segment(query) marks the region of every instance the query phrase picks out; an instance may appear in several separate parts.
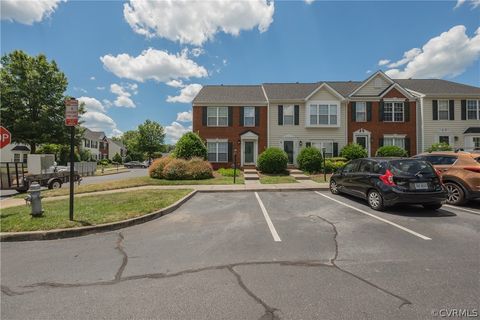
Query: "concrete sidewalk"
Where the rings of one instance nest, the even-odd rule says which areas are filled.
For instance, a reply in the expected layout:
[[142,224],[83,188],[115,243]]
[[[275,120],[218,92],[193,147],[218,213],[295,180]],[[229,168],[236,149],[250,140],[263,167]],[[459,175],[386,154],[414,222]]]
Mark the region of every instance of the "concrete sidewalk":
[[[313,190],[323,190],[328,189],[328,183],[318,183],[311,180],[302,180],[297,183],[271,184],[261,184],[256,181],[258,183],[250,184],[252,183],[233,185],[170,185],[156,186],[152,185],[103,191],[76,194],[75,198],[94,195],[107,194],[140,190],[161,190],[184,189],[189,189],[207,192],[224,192],[247,191],[290,191]],[[0,201],[0,209],[3,209],[11,207],[25,205],[25,200],[17,198],[9,198]],[[64,196],[48,197],[41,201],[46,202],[56,200],[68,199],[69,195]]]

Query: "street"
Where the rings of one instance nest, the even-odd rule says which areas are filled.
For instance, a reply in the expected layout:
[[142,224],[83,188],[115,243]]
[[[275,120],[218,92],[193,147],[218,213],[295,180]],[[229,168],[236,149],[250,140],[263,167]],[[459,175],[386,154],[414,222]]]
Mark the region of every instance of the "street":
[[432,319],[445,310],[456,310],[478,314],[480,251],[480,210],[474,206],[468,208],[444,207],[436,212],[413,206],[398,207],[382,212],[373,211],[363,202],[347,196],[335,196],[327,192],[269,192],[199,193],[173,213],[153,221],[118,231],[60,240],[46,241],[1,243],[2,318],[7,319],[238,319]]

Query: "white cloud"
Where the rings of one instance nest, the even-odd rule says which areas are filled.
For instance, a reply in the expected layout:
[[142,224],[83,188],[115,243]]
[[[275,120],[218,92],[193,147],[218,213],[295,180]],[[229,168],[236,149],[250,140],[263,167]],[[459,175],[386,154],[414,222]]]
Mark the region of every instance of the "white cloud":
[[[429,40],[405,66],[403,70],[396,68],[388,70],[384,73],[393,78],[433,78],[454,77],[462,73],[480,57],[480,28],[477,29],[474,35],[470,39],[467,34],[465,26],[458,25],[453,27],[449,30]],[[414,49],[405,52],[405,56]]]
[[128,84],[124,87],[115,83],[112,83],[109,90],[117,96],[116,100],[113,103],[115,106],[120,107],[135,108],[136,106],[132,99],[129,97],[131,97],[131,93],[127,91],[127,88],[131,90],[134,90],[135,95],[138,87],[135,83],[134,85]]
[[177,96],[168,96],[167,98],[167,102],[177,103],[190,103],[202,88],[202,85],[198,84],[189,84],[180,90],[180,94]]
[[178,42],[200,46],[205,42],[214,38],[215,34],[221,32],[237,36],[243,30],[250,30],[257,27],[260,32],[265,32],[273,21],[274,1],[262,0],[239,1],[231,0],[211,0],[207,1],[199,0],[153,1],[136,1],[132,0],[124,5],[124,17],[135,32],[150,38],[155,36]]
[[175,88],[181,88],[185,87],[185,86],[181,80],[173,80],[166,82],[167,85]]
[[90,79],[90,80],[94,81],[92,80],[96,80],[97,79],[93,76],[91,76]]
[[387,66],[390,68],[396,68],[400,66],[404,65],[409,62],[415,59],[415,57],[422,53],[422,50],[418,48],[414,48],[410,50],[409,50],[404,53],[403,58],[393,63],[391,63]]
[[103,86],[97,86],[96,89],[99,90],[105,90],[105,87]]
[[191,54],[195,57],[197,57],[205,53],[205,51],[201,48],[192,48],[194,49],[190,50]]
[[179,123],[175,121],[171,123],[171,125],[165,127],[166,139],[166,140],[171,142],[172,143],[176,143],[181,136],[185,133],[191,131],[192,131],[192,126],[190,126],[186,127]]
[[96,131],[104,131],[107,136],[117,136],[122,133],[117,127],[117,125],[114,120],[107,115],[101,112],[93,111],[88,111],[81,116],[81,120],[84,121],[83,125],[91,130]]
[[73,88],[75,91],[79,91],[83,93],[87,93],[87,90],[83,89],[84,88],[74,86]]
[[372,73],[372,70],[368,70],[367,69],[366,74],[368,74]]
[[186,79],[193,77],[202,78],[208,75],[207,70],[189,58],[185,52],[176,55],[163,51],[150,48],[145,50],[137,57],[133,57],[128,54],[120,54],[116,56],[106,55],[100,58],[103,63],[105,68],[119,77],[133,80],[141,82],[150,79],[160,82],[166,82],[171,80],[181,78]]
[[380,66],[386,65],[386,64],[390,63],[390,60],[386,59],[383,59],[379,61],[378,64]]
[[113,104],[110,100],[106,99],[103,99],[102,101],[103,103],[107,108],[113,106]]
[[42,21],[45,18],[49,17],[57,8],[59,4],[63,0],[38,0],[30,1],[8,0],[0,0],[0,6],[1,20],[17,21],[17,22],[28,25],[32,25],[33,23]]
[[82,96],[83,97],[78,98],[78,99],[80,102],[85,104],[85,108],[87,112],[91,111],[102,112],[106,112],[106,110],[102,103],[96,99],[95,98]]
[[472,7],[472,9],[474,9],[480,6],[480,0],[468,0],[470,1],[462,0],[457,0],[456,6],[453,8],[456,9],[466,3],[470,3]]
[[191,122],[192,120],[192,110],[188,111],[177,113],[177,116],[176,121],[183,122]]
[[303,0],[306,2],[304,3],[310,4],[314,2],[316,0]]

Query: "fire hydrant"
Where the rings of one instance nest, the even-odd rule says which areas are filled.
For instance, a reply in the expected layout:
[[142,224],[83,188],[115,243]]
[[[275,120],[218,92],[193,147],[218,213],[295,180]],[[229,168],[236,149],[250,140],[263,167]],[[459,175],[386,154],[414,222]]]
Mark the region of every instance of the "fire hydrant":
[[39,183],[35,182],[33,182],[30,186],[30,187],[28,191],[30,194],[24,199],[31,204],[31,215],[34,217],[38,217],[42,216],[43,212],[41,202],[41,187]]

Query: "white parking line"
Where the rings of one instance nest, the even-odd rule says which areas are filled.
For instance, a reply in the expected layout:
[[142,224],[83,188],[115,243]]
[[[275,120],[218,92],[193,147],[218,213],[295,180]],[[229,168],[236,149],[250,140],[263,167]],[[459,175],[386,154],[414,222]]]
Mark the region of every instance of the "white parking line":
[[480,211],[478,211],[462,208],[464,207],[460,207],[449,205],[444,204],[443,206],[464,211],[478,215],[480,215]]
[[257,200],[259,204],[265,219],[272,235],[275,242],[281,242],[281,240],[272,222],[264,205],[257,192],[255,192],[255,195]]
[[385,223],[389,224],[402,230],[418,237],[424,240],[430,240],[432,239],[428,237],[414,231],[402,226],[390,221],[372,214],[363,210],[347,204],[328,196],[316,191],[314,192],[326,198],[336,202],[342,205],[369,216],[373,218],[381,221]]

